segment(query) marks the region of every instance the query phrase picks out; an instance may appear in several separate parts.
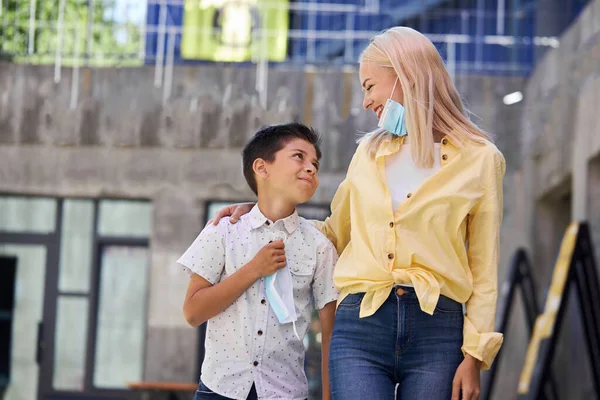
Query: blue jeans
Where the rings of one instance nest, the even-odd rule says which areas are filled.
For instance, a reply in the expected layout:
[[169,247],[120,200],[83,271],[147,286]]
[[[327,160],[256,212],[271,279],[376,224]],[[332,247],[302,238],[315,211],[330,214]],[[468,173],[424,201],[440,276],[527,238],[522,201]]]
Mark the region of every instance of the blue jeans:
[[330,381],[333,400],[375,399],[380,400],[394,400],[396,394],[398,400],[426,399],[431,400],[451,399],[453,375],[464,358],[461,351],[463,339],[463,316],[462,305],[444,296],[440,297],[433,315],[426,314],[420,308],[414,289],[403,287],[404,294],[398,295],[395,287],[383,305],[371,316],[359,319],[359,311],[363,293],[349,295],[338,305],[330,347]]
[[[193,400],[231,400],[233,399],[215,393],[210,389],[200,380],[198,389],[195,394]],[[253,385],[247,398],[247,400],[257,400],[258,398],[255,386]]]

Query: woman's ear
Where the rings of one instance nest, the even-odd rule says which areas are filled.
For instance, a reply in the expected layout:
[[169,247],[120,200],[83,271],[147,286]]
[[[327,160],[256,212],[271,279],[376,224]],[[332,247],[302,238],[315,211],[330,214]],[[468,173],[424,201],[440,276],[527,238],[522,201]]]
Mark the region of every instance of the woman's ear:
[[265,160],[261,158],[258,158],[254,160],[253,165],[252,164],[254,174],[258,177],[265,179],[268,177],[268,173],[267,164]]

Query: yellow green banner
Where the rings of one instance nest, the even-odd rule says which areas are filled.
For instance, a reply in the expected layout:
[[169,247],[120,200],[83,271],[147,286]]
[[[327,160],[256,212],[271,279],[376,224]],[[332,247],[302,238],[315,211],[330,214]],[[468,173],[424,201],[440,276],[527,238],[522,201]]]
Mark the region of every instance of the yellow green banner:
[[185,59],[193,59],[228,62],[238,62],[249,61],[266,58],[270,61],[284,61],[286,57],[287,47],[289,19],[288,14],[288,0],[185,0],[181,46],[181,56]]

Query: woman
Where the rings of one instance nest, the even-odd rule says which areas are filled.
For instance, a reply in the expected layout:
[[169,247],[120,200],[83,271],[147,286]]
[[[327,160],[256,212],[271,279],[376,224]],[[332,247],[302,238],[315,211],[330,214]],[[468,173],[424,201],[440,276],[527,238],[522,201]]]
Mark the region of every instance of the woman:
[[[335,282],[340,292],[330,351],[331,394],[334,399],[394,399],[395,394],[401,399],[478,399],[480,370],[489,368],[502,343],[502,334],[493,332],[496,303],[499,232],[502,215],[502,184],[505,168],[504,158],[485,133],[469,121],[458,93],[434,45],[423,35],[407,27],[395,27],[375,36],[360,58],[360,78],[364,93],[363,107],[377,113],[380,128],[362,138],[347,173],[331,204],[332,215],[324,222],[316,222],[319,228],[335,245],[340,256],[335,272]],[[231,222],[249,210],[249,205],[237,205],[220,210],[215,219],[231,214]]]

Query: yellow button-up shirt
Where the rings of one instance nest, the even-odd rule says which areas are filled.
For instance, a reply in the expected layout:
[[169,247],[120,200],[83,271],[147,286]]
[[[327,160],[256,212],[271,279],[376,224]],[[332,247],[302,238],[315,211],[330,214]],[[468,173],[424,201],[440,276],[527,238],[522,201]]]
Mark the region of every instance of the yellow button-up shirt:
[[360,144],[349,167],[347,176],[338,189],[331,204],[332,216],[316,226],[334,243],[340,256],[333,276],[340,293],[338,304],[350,293],[365,293],[360,309],[360,318],[372,315],[386,300],[394,284],[412,284],[418,297],[421,309],[432,315],[440,294],[466,305],[462,351],[482,361],[482,369],[489,368],[503,341],[502,333],[493,333],[497,295],[499,232],[502,216],[502,182],[505,171],[505,159],[492,143],[483,144],[468,142],[458,146],[445,136],[440,145],[441,168],[424,182],[400,204],[397,210],[393,210],[391,196],[386,182],[385,157],[400,150],[404,138],[390,139],[381,144],[374,158],[368,151],[365,142]]

